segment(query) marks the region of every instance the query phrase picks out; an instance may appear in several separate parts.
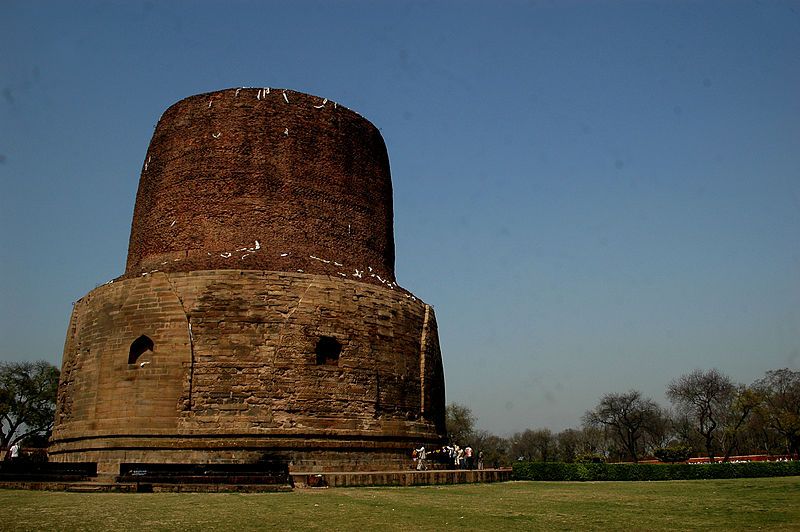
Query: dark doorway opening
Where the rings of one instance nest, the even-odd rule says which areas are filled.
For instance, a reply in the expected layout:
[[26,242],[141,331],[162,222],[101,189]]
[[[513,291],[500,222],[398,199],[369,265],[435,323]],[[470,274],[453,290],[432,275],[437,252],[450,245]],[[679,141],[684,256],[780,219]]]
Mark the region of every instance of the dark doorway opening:
[[128,364],[135,364],[140,356],[147,351],[154,351],[154,342],[147,335],[142,335],[132,342],[129,353]]
[[317,365],[330,365],[337,366],[342,348],[342,345],[335,338],[328,336],[322,336],[318,341],[316,347],[316,361]]

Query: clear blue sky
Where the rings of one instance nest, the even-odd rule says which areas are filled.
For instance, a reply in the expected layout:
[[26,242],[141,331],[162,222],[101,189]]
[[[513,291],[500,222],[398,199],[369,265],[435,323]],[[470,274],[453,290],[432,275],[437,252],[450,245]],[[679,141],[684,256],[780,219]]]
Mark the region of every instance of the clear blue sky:
[[72,301],[123,271],[139,172],[156,121],[171,103],[195,93],[237,86],[280,86],[329,98],[359,112],[383,131],[393,169],[398,282],[435,306],[440,326],[448,400],[468,404],[479,417],[479,426],[501,434],[544,425],[555,430],[576,425],[602,394],[636,388],[665,404],[664,388],[670,379],[695,368],[716,368],[748,384],[770,369],[800,365],[800,2],[609,2],[178,2],[41,2],[5,0],[0,11],[0,360],[46,359],[59,365]]

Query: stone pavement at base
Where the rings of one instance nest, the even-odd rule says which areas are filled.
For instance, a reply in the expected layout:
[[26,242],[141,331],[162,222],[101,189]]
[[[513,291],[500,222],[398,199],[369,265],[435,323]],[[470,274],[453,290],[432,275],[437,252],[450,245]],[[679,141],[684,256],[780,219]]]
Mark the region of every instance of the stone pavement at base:
[[485,469],[483,470],[435,470],[417,471],[413,470],[403,471],[345,472],[291,472],[296,487],[325,487],[386,486],[406,486],[496,482],[511,480],[512,469]]
[[[511,480],[512,469],[486,469],[480,470],[379,471],[371,472],[295,472],[290,475],[296,488],[330,487],[406,486],[501,482]],[[131,493],[144,491],[163,492],[264,492],[291,491],[292,487],[287,485],[237,484],[146,484],[110,482],[102,480],[100,481],[68,482],[0,482],[0,489],[20,489],[77,492],[124,492]]]

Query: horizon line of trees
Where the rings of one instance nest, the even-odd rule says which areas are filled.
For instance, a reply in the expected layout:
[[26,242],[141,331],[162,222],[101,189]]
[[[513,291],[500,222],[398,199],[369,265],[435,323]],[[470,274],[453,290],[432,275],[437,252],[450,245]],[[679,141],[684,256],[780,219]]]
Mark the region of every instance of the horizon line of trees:
[[758,454],[800,457],[800,372],[784,368],[770,371],[749,386],[735,382],[716,369],[693,371],[670,381],[665,391],[672,408],[665,408],[635,389],[620,393],[609,393],[602,396],[595,407],[585,412],[579,428],[569,428],[556,433],[547,428],[529,428],[506,438],[475,428],[476,420],[469,407],[454,402],[446,406],[447,433],[451,442],[483,450],[487,465],[507,465],[516,460],[574,462],[578,461],[611,462],[657,459],[667,462],[685,461],[692,456],[707,456],[710,461],[728,461],[731,456]]

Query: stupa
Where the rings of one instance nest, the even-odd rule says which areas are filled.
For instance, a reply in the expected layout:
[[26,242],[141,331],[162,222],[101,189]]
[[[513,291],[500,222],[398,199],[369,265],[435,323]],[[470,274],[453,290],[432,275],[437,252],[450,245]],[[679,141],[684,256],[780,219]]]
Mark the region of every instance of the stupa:
[[243,87],[192,96],[173,104],[160,118],[143,162],[132,223],[126,270],[122,276],[95,289],[75,303],[67,332],[50,455],[53,461],[97,461],[99,472],[118,473],[120,463],[248,463],[267,458],[286,460],[295,471],[407,469],[412,446],[440,444],[445,436],[443,371],[434,309],[395,282],[392,187],[386,146],[378,130],[360,115],[330,100],[289,90]]

